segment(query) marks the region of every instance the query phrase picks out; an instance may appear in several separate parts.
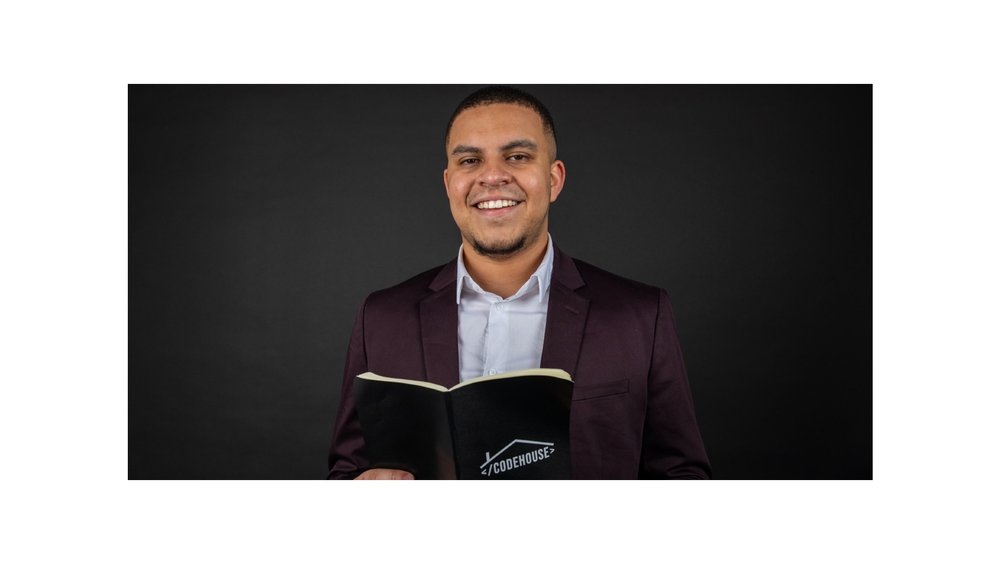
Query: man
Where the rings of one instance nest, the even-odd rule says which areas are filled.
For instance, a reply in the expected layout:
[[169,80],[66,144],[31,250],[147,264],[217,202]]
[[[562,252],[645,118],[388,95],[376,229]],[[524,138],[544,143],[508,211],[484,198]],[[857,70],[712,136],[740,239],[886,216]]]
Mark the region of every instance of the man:
[[662,290],[615,276],[561,253],[548,236],[548,209],[562,192],[566,176],[565,164],[558,160],[555,128],[548,110],[531,95],[510,87],[489,87],[471,94],[456,108],[446,133],[444,185],[463,242],[456,260],[390,288],[371,294],[361,307],[350,342],[339,410],[329,459],[331,478],[413,479],[407,471],[368,468],[352,393],[353,376],[368,371],[395,377],[428,380],[449,387],[470,378],[512,370],[541,367],[566,369],[575,381],[570,422],[570,447],[574,478],[709,478],[711,469],[700,437],[667,294]]

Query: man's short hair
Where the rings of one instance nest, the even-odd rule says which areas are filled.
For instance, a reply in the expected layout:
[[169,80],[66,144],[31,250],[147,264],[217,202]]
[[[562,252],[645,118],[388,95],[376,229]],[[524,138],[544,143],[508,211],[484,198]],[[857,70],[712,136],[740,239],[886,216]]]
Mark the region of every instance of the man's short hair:
[[[513,104],[529,108],[539,115],[542,121],[544,131],[551,136],[555,143],[556,137],[554,122],[550,113],[541,101],[532,95],[522,90],[508,86],[488,86],[475,91],[466,97],[458,106],[449,120],[446,131],[446,150],[455,118],[465,110],[481,106],[496,104]],[[556,158],[553,153],[552,158]]]

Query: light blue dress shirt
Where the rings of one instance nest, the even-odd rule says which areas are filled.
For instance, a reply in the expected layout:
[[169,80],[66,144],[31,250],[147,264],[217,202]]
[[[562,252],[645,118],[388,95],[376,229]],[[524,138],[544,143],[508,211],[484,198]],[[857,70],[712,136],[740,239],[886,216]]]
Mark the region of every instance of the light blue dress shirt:
[[482,289],[472,278],[465,267],[461,247],[458,256],[456,296],[458,311],[458,339],[460,375],[463,382],[471,378],[522,369],[538,368],[541,361],[553,260],[553,245],[549,235],[547,249],[541,264],[523,286],[513,295],[506,299]]

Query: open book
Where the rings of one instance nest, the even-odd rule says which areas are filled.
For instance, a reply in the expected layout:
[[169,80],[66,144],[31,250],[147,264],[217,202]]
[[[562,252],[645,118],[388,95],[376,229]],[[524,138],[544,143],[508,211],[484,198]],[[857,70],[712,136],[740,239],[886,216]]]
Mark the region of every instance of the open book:
[[569,418],[573,382],[568,372],[556,369],[529,369],[470,379],[449,389],[431,382],[385,377],[369,372],[356,376],[354,394],[365,444],[365,452],[373,468],[395,468],[409,471],[418,479],[567,479],[571,477],[569,445]]

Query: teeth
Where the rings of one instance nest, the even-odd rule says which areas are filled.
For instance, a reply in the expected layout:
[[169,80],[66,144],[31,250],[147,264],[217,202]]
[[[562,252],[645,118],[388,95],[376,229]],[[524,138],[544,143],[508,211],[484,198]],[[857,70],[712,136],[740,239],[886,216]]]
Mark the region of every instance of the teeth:
[[493,200],[491,201],[487,201],[477,204],[477,208],[482,209],[495,209],[515,206],[518,202],[511,200]]

